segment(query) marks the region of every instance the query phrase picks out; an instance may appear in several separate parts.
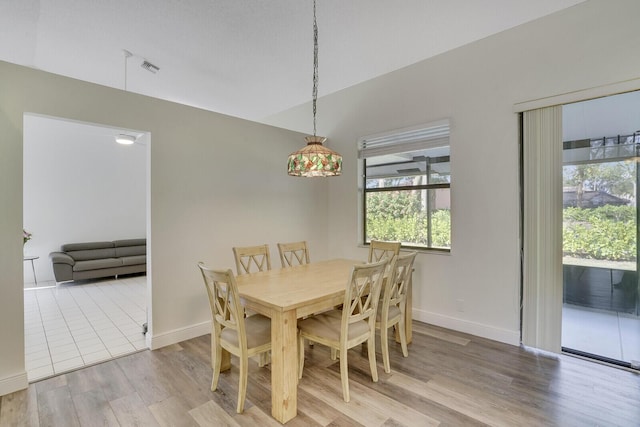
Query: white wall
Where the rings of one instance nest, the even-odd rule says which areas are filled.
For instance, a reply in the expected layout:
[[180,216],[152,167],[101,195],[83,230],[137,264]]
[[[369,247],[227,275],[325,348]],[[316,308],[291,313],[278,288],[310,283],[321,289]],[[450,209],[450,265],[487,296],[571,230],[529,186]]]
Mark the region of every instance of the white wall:
[[[451,158],[452,248],[450,256],[423,252],[417,257],[414,279],[414,316],[420,320],[518,345],[520,328],[519,205],[519,121],[513,104],[634,79],[640,77],[640,33],[637,28],[640,4],[637,0],[592,0],[549,16],[322,98],[317,105],[322,134],[329,137],[335,149],[344,156],[344,174],[330,183],[330,222],[332,229],[331,248],[335,256],[363,256],[366,250],[358,246],[358,184],[356,142],[359,137],[446,118],[451,118]],[[305,131],[309,106],[303,105],[266,119],[267,123]]]
[[[122,132],[114,129],[45,117],[26,115],[24,119],[24,171],[23,192],[24,220],[25,228],[34,235],[25,245],[25,254],[40,256],[34,265],[38,281],[54,280],[52,266],[48,256],[50,252],[60,250],[61,245],[67,243],[137,238],[146,237],[147,137],[143,135],[135,144],[126,146],[114,143],[114,135]],[[30,263],[24,262],[25,283],[33,283],[33,273]]]
[[23,117],[26,112],[121,128],[147,130],[151,136],[148,164],[148,252],[150,259],[148,274],[151,289],[150,338],[153,348],[209,332],[210,313],[200,274],[196,266],[198,260],[220,269],[234,266],[231,246],[268,243],[275,252],[275,242],[282,241],[309,240],[313,259],[320,260],[327,257],[328,180],[291,179],[286,173],[286,156],[304,144],[303,135],[293,132],[235,118],[83,82],[6,63],[0,63],[0,252],[0,395],[25,387],[24,350],[22,229],[23,217]]

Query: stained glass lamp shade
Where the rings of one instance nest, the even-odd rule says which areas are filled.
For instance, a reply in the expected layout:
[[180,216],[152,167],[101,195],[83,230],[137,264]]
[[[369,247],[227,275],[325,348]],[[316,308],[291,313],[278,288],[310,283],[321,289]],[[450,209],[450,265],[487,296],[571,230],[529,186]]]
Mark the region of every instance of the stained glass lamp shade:
[[326,137],[306,136],[307,145],[301,149],[289,155],[288,162],[288,174],[292,176],[313,177],[336,176],[341,174],[342,166],[342,156],[334,151],[321,144],[326,141]]

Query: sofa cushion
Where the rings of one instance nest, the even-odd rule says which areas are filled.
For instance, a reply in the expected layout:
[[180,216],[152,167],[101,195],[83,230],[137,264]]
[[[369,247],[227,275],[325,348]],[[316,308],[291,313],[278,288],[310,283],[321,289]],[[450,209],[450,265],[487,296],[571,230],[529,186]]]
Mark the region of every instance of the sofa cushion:
[[115,248],[107,248],[103,249],[96,249],[73,251],[67,251],[66,253],[74,259],[75,261],[96,260],[107,258],[115,258],[116,256]]
[[146,245],[142,245],[138,246],[115,247],[115,253],[117,257],[138,256],[142,256],[146,255]]
[[129,256],[121,257],[122,263],[124,265],[131,265],[146,264],[146,255],[137,255],[133,256]]
[[117,240],[113,242],[115,247],[116,255],[118,257],[124,257],[140,255],[146,255],[146,239],[128,239],[124,240]]
[[61,246],[61,252],[78,251],[95,249],[114,248],[114,242],[88,242],[84,243],[77,243],[65,244]]
[[131,239],[117,240],[113,241],[114,246],[116,247],[137,246],[146,246],[146,240],[147,239],[144,238],[140,239]]
[[118,258],[105,258],[103,259],[95,259],[89,260],[77,261],[73,267],[73,271],[83,271],[101,269],[109,268],[118,267],[122,266],[122,260]]

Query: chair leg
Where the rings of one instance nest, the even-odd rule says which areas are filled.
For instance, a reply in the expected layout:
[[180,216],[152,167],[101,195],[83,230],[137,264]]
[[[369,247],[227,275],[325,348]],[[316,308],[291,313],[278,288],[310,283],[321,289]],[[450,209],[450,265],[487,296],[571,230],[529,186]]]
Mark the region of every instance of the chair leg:
[[215,391],[217,388],[218,380],[220,375],[222,352],[221,348],[212,337],[211,346],[212,358],[211,365],[212,363],[213,374],[211,386],[211,391]]
[[381,339],[381,349],[383,361],[384,369],[385,373],[390,373],[389,349],[388,342],[388,327],[386,323],[381,325],[380,331]]
[[330,354],[331,360],[335,361],[337,358],[338,349],[332,348],[330,349],[331,355]]
[[244,404],[246,395],[247,382],[248,378],[248,356],[244,355],[239,357],[239,361],[240,365],[239,370],[239,387],[238,392],[237,413],[242,413],[244,408]]
[[340,368],[341,378],[343,393],[343,397],[344,401],[348,403],[350,400],[349,387],[348,372],[347,353],[347,349],[343,348],[340,352],[341,352],[340,361]]
[[303,369],[304,365],[304,339],[300,334],[298,337],[298,379],[302,378]]
[[259,354],[259,360],[258,365],[259,367],[263,367],[267,365],[269,362],[269,352],[264,352]]
[[378,382],[378,376],[376,363],[375,346],[375,328],[374,331],[371,333],[368,341],[369,349],[368,353],[370,366],[372,377],[373,382]]
[[404,317],[404,313],[402,313],[401,318],[401,319],[398,325],[399,327],[399,334],[400,338],[403,357],[408,357],[407,339],[406,334],[405,322]]

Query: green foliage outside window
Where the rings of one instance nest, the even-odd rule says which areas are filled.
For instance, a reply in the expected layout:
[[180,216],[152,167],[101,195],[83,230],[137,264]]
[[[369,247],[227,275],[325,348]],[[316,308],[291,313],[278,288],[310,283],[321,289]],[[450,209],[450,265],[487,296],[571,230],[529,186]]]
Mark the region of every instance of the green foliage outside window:
[[[367,194],[367,205],[366,222],[367,238],[373,240],[398,240],[406,244],[425,247],[429,245],[428,237],[429,223],[427,213],[422,210],[421,191],[404,191],[402,192],[391,192],[371,193]],[[432,238],[431,247],[440,248],[450,248],[451,244],[450,229],[450,211],[445,209],[431,211],[431,228]]]
[[636,215],[635,206],[616,206],[608,205],[592,209],[568,208],[563,209],[563,250],[565,255],[583,258],[625,261],[636,261]]
[[451,248],[451,232],[450,234],[451,227],[450,210],[437,210],[432,215],[432,245],[435,247],[442,247]]
[[415,215],[419,213],[421,209],[421,201],[418,192],[405,191],[407,192],[391,192],[369,193],[367,196],[367,218],[372,217],[388,219],[399,219]]

